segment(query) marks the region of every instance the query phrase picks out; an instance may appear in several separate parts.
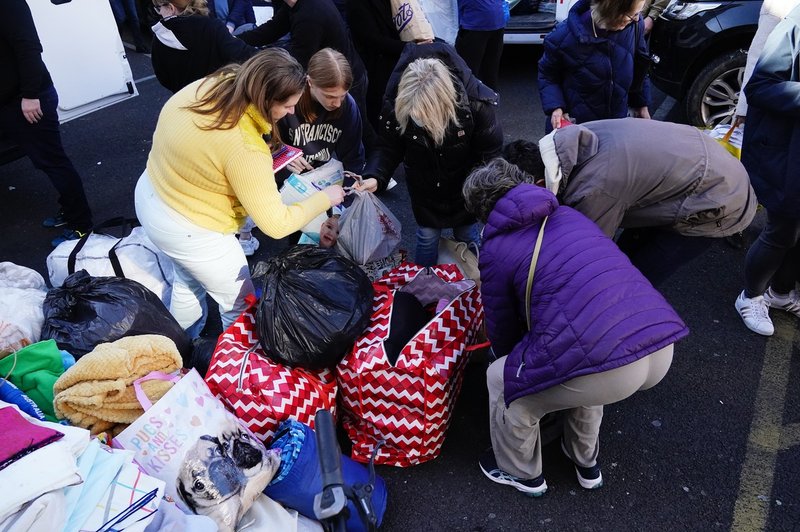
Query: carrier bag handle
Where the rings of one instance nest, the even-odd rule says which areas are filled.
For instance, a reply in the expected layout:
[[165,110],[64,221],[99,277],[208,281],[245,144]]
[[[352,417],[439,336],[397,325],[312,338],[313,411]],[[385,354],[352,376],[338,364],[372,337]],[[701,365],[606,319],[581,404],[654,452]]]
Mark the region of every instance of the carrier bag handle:
[[[105,229],[115,227],[123,227],[123,237],[130,233],[133,227],[138,226],[139,222],[136,218],[116,217],[105,221],[92,227],[93,228],[80,238],[67,258],[67,269],[68,275],[75,273],[75,266],[78,254],[83,248],[87,242],[91,234],[96,233],[100,233],[100,229]],[[124,273],[122,269],[114,248],[123,240],[119,239],[109,251],[109,258],[116,277],[124,277]]]
[[182,377],[179,371],[176,375],[167,374],[161,371],[152,371],[149,374],[134,381],[133,385],[136,397],[138,401],[145,411],[149,410],[153,405],[153,404],[144,392],[140,383],[151,380],[159,380],[177,383]]

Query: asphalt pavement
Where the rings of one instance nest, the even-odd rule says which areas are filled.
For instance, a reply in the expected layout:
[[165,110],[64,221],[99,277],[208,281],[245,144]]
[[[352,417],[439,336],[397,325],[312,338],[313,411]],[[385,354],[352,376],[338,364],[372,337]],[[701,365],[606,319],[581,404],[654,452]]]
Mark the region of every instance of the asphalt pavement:
[[[605,409],[600,455],[606,485],[593,493],[580,489],[570,465],[556,444],[544,447],[545,476],[550,487],[545,496],[535,500],[486,479],[477,467],[477,457],[489,444],[484,366],[479,360],[470,364],[442,453],[430,463],[404,469],[378,467],[390,490],[383,531],[533,531],[744,530],[800,531],[800,337],[797,318],[775,312],[776,335],[768,339],[747,331],[732,305],[741,288],[742,267],[746,251],[718,242],[664,285],[662,290],[693,332],[676,346],[672,369],[658,386]],[[141,96],[62,125],[65,149],[82,175],[97,222],[120,215],[134,216],[133,189],[146,161],[159,110],[170,94],[154,80],[148,56],[131,53],[129,57]],[[57,211],[56,193],[45,177],[24,159],[0,167],[0,260],[28,266],[47,276],[46,260],[55,231],[41,227],[41,221]],[[544,120],[535,86],[536,47],[506,46],[502,69],[499,113],[507,140],[523,137],[536,140],[543,134]],[[404,224],[404,247],[411,249],[415,227],[402,177],[398,186],[381,197]],[[658,94],[653,111],[668,119],[680,119],[679,109],[666,110],[673,102]],[[252,261],[263,260],[281,246],[259,234],[263,245]],[[763,213],[744,235],[749,245],[763,224]]]

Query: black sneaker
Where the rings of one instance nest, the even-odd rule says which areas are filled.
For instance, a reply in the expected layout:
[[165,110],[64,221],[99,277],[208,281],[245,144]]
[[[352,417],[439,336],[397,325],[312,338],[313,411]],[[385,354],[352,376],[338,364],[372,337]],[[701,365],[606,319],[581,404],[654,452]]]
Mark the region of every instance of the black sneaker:
[[42,227],[52,228],[56,228],[64,226],[68,223],[65,220],[63,211],[59,211],[55,216],[46,218],[42,223]]
[[62,243],[69,240],[76,240],[82,238],[87,233],[75,230],[67,229],[62,234],[51,241],[51,246],[56,247]]
[[[578,465],[573,462],[578,480],[582,488],[589,490],[599,489],[603,484],[601,469],[598,463],[591,467],[583,467]],[[572,461],[566,449],[563,439],[561,441],[561,448],[564,455]]]
[[540,497],[546,492],[547,486],[543,474],[533,479],[522,479],[509,474],[499,468],[497,464],[492,448],[490,447],[483,453],[479,459],[479,465],[482,472],[492,481],[501,484],[509,485],[529,496],[534,497]]

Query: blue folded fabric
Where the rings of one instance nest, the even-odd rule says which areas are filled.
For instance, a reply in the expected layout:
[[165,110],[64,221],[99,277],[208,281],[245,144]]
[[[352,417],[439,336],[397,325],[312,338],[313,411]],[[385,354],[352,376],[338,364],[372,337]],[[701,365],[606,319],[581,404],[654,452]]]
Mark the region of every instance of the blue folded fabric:
[[[277,474],[264,491],[267,496],[311,519],[316,519],[313,508],[314,496],[322,490],[322,483],[315,435],[313,430],[306,425],[295,420],[287,420],[280,425],[270,448],[281,449],[281,466]],[[346,485],[365,484],[369,481],[369,471],[367,467],[342,455],[341,462],[344,481]],[[380,526],[386,508],[387,500],[387,492],[385,483],[382,478],[376,475],[374,490],[372,496],[372,504]],[[346,529],[350,532],[367,531],[354,504],[348,500],[349,516]]]
[[0,378],[0,400],[16,405],[25,413],[39,420],[45,420],[45,416],[33,400],[28,397],[23,391],[18,388],[10,381]]

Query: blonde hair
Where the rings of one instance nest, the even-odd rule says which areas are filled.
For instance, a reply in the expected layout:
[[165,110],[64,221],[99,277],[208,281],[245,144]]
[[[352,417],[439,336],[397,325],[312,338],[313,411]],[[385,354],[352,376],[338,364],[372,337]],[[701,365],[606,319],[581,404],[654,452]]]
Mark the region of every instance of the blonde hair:
[[241,65],[233,64],[223,67],[214,74],[206,78],[198,87],[197,94],[204,94],[198,100],[187,108],[201,115],[213,117],[213,123],[200,129],[231,129],[236,125],[248,106],[252,103],[272,127],[273,145],[280,141],[270,110],[274,105],[302,92],[305,81],[305,75],[301,66],[286,50],[279,48],[269,48],[258,53]]
[[[340,88],[346,91],[350,90],[353,80],[351,67],[345,56],[336,50],[329,48],[323,48],[314,54],[308,62],[307,75],[309,80],[316,86],[322,89],[329,89]],[[304,121],[313,122],[317,117],[317,107],[310,92],[310,87],[307,83],[298,105],[298,114]],[[331,114],[332,118],[337,118],[341,111],[341,107]]]
[[199,15],[208,17],[209,11],[206,0],[153,0],[153,5],[157,6],[165,3],[169,3],[173,5],[179,13],[179,16]]
[[401,133],[405,133],[408,123],[412,120],[421,125],[432,138],[437,147],[443,143],[448,128],[451,123],[459,127],[456,110],[459,105],[459,94],[456,89],[451,73],[445,64],[440,60],[431,58],[422,58],[414,61],[407,66],[400,79],[395,104],[395,113]]

